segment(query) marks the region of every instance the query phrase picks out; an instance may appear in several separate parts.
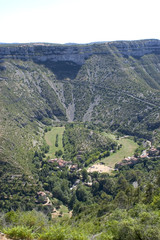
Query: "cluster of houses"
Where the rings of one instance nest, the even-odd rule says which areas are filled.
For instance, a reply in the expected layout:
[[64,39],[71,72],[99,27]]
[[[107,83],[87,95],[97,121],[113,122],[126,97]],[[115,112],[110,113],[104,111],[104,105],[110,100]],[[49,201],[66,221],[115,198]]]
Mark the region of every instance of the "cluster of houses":
[[[133,157],[135,156],[125,158],[120,162],[115,165],[116,170],[122,166],[123,166],[127,165],[132,166],[139,162],[141,158],[150,158],[158,156],[160,156],[160,147],[155,148],[155,147],[150,145],[150,148],[148,150],[144,150],[140,156],[136,157]],[[70,161],[66,161],[62,159],[55,158],[53,159],[49,159],[48,162],[52,163],[56,163],[59,165],[56,167],[61,168],[66,167],[66,166],[72,171],[78,170],[78,165],[76,164],[74,164]],[[81,157],[81,154],[78,156]]]
[[156,148],[154,146],[150,148],[148,152],[148,156],[152,157],[160,155],[160,149]]
[[132,166],[139,162],[139,158],[133,157],[127,157],[129,158],[125,158],[120,162],[116,164],[115,165],[116,170],[117,169],[123,166],[128,165]]
[[160,150],[159,148],[155,148],[153,145],[149,150],[144,150],[140,156],[138,157],[130,157],[124,158],[121,162],[116,164],[115,167],[116,168],[118,169],[119,168],[122,166],[123,166],[127,165],[132,166],[139,162],[141,160],[139,159],[146,158],[151,158],[153,157],[160,156]]
[[56,159],[52,159],[48,160],[48,162],[53,163],[57,163],[59,168],[62,168],[68,166],[68,168],[72,171],[77,170],[78,169],[78,165],[76,164],[74,164],[70,161],[66,161],[62,159],[54,158]]

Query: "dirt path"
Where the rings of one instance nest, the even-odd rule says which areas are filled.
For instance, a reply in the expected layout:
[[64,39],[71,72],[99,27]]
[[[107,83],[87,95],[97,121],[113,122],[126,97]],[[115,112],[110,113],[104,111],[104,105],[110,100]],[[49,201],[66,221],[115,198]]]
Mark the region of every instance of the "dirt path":
[[94,171],[101,173],[108,173],[114,170],[114,169],[108,166],[107,166],[100,164],[96,164],[92,165],[91,167],[89,167],[87,171],[90,172],[96,172]]
[[43,206],[47,206],[50,202],[50,200],[47,196],[47,201],[44,205],[43,203]]

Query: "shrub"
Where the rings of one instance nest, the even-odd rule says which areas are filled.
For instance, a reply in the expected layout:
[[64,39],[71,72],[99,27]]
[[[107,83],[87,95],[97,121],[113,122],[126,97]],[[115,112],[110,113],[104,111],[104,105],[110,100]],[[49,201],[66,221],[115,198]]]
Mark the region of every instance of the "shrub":
[[110,233],[102,233],[98,234],[96,239],[99,240],[113,240],[114,238],[112,234]]
[[70,240],[88,240],[88,239],[85,235],[81,233],[76,231],[72,231],[69,235],[67,239]]
[[16,212],[12,210],[12,211],[9,212],[5,214],[5,220],[7,224],[11,224],[19,222],[18,221],[19,215],[18,217],[18,212]]
[[40,212],[33,210],[34,211],[24,212],[23,212],[19,218],[19,223],[24,226],[31,228],[35,231],[35,230],[39,232],[43,231],[43,229],[47,226],[48,222],[48,220],[46,216],[47,215],[45,215],[41,212]]
[[66,226],[60,226],[62,227],[57,227],[51,228],[44,233],[40,234],[38,240],[88,240],[88,239],[85,235],[81,233],[77,230],[72,228],[70,228]]
[[67,239],[64,237],[66,236],[65,231],[63,228],[50,228],[48,231],[41,234],[39,236],[38,240],[63,240]]
[[6,235],[14,240],[32,240],[33,238],[32,230],[26,227],[20,226],[15,227],[6,229],[3,230]]

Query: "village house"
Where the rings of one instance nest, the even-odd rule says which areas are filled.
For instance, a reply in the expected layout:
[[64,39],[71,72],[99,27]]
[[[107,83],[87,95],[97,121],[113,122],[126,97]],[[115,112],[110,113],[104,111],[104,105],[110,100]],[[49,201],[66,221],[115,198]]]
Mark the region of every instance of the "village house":
[[59,167],[64,167],[72,164],[72,162],[70,161],[66,161],[62,159],[58,159],[57,158],[53,159],[48,160],[48,162],[53,163],[57,162],[55,163],[57,163]]
[[159,156],[158,155],[160,154],[159,150],[157,150],[153,145],[148,151],[149,157]]
[[51,163],[57,162],[59,160],[56,158],[54,159],[49,159],[48,162]]
[[128,165],[131,166],[139,162],[139,159],[135,157],[128,157],[126,158],[120,162],[115,165],[115,169],[116,167],[117,169],[121,167],[122,166]]
[[92,187],[93,183],[92,185],[92,182],[87,182],[83,184],[86,186],[91,187]]
[[78,184],[80,183],[80,179],[77,179],[73,185],[70,189],[70,190],[77,189]]
[[46,193],[42,191],[38,192],[37,191],[37,195],[42,197],[46,196]]
[[146,150],[144,150],[140,156],[140,158],[147,158],[149,154],[148,154]]
[[41,203],[45,204],[47,201],[47,197],[45,192],[41,191],[39,192],[37,192],[37,197],[36,198],[37,200],[36,201],[37,203]]
[[12,174],[11,179],[19,178],[22,178],[22,175],[18,174],[20,175],[13,175]]
[[70,166],[70,170],[73,171],[78,169],[78,165],[76,164]]
[[36,202],[35,200],[35,202],[39,204],[43,204],[43,206],[45,206],[49,207],[52,212],[52,203],[49,198],[48,195],[51,197],[52,197],[52,193],[48,192],[50,191],[42,192],[44,191],[41,191],[37,192]]

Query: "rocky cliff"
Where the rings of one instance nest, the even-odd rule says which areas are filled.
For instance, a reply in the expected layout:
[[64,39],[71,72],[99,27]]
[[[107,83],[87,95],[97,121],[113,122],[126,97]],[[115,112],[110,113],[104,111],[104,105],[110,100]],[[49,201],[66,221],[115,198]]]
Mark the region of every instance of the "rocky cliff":
[[110,47],[111,48],[117,49],[122,55],[127,56],[137,57],[141,57],[145,55],[152,54],[160,54],[160,40],[152,39],[154,40],[150,39],[152,40],[148,40],[130,41],[123,41],[108,43],[108,44]]
[[139,41],[125,41],[109,42],[97,44],[77,45],[68,46],[66,45],[41,44],[27,44],[9,45],[5,46],[0,44],[0,59],[13,59],[28,60],[32,60],[36,62],[42,62],[51,61],[55,62],[62,61],[67,61],[75,63],[79,65],[84,64],[85,60],[91,56],[95,54],[110,54],[111,51],[117,54],[121,54],[124,56],[141,57],[147,54],[160,54],[160,40],[141,40]]
[[36,45],[20,45],[3,47],[2,45],[0,48],[0,59],[12,59],[31,60],[40,62],[44,62],[49,60],[54,62],[61,61],[71,61],[77,64],[82,65],[87,58],[91,55],[93,54],[91,46],[73,46],[57,45],[55,46],[51,45],[40,44]]

